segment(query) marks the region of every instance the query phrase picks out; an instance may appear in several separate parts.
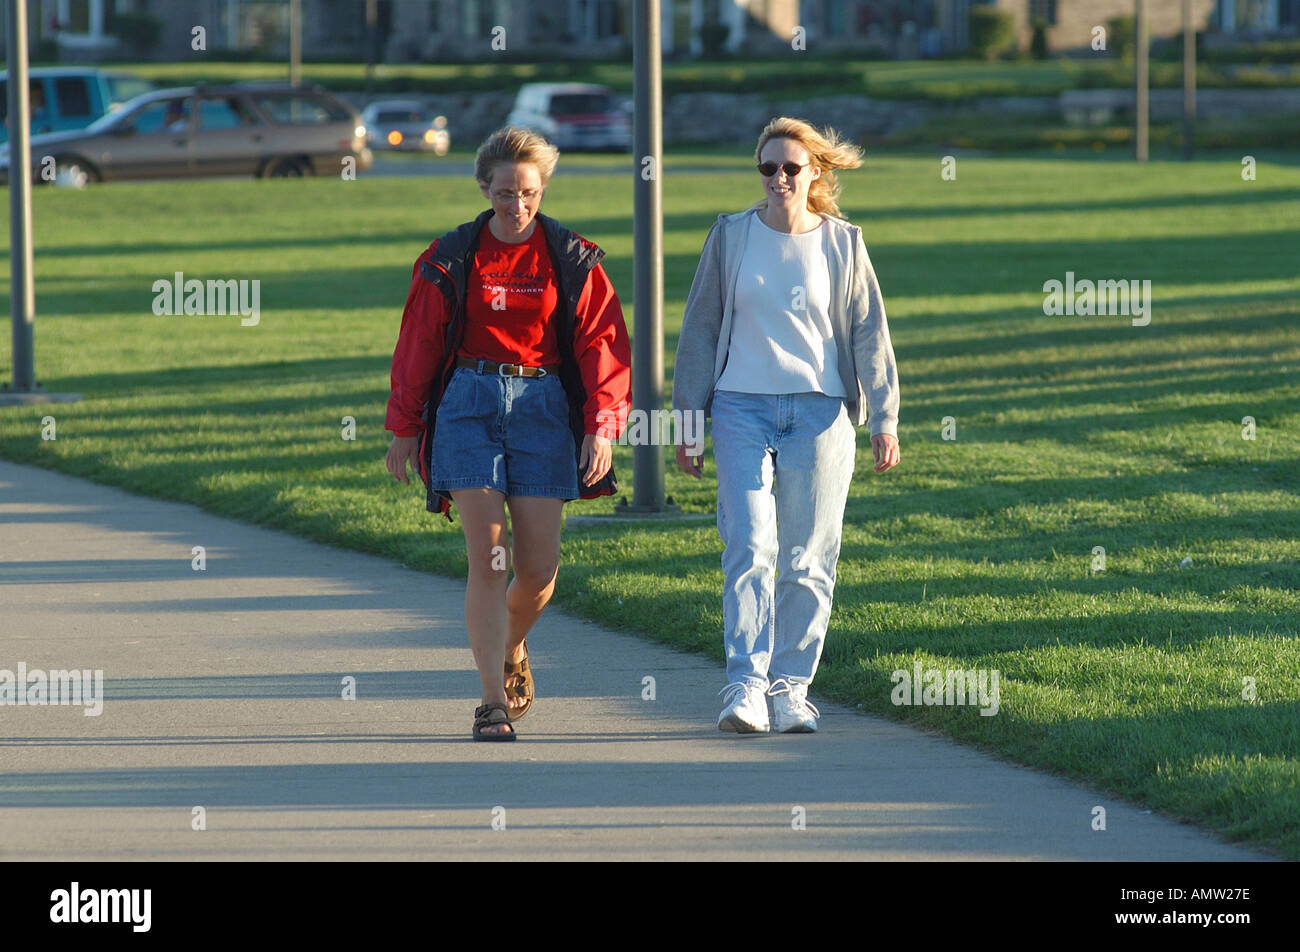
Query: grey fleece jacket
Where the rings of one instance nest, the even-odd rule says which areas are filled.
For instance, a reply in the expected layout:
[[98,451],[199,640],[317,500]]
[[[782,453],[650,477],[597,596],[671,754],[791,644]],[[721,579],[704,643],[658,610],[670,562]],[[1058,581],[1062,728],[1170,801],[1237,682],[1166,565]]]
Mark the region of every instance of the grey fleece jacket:
[[[837,347],[837,359],[850,419],[860,426],[869,421],[871,435],[896,434],[899,403],[899,383],[881,292],[858,226],[822,213],[830,238],[826,246],[831,275],[832,296],[830,318]],[[739,265],[756,208],[730,215],[721,214],[707,237],[686,304],[677,350],[673,382],[673,410],[710,412],[715,387],[726,365],[733,325],[733,307]]]

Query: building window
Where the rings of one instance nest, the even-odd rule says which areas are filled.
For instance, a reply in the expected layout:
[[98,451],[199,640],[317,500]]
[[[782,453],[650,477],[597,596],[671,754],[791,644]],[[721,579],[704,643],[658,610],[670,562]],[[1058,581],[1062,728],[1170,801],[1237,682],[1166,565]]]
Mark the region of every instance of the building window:
[[1049,26],[1057,26],[1057,0],[1028,0],[1028,20],[1031,25],[1040,21]]
[[463,0],[462,13],[463,33],[467,36],[490,36],[494,23],[494,13],[493,4],[488,0]]
[[617,36],[622,33],[621,12],[617,0],[605,0],[598,9],[598,37],[605,38]]
[[63,26],[68,32],[85,34],[90,32],[90,5],[89,0],[71,0],[68,6],[68,14]]

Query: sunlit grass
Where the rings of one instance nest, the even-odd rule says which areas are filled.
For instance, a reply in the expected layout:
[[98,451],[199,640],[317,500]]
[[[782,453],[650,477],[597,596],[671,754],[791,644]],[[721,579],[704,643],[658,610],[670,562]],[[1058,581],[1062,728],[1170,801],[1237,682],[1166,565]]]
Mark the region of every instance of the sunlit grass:
[[[1256,181],[1243,181],[1237,161],[1184,164],[959,159],[956,181],[943,181],[937,157],[876,159],[845,175],[844,214],[862,226],[884,293],[900,369],[902,466],[883,477],[871,473],[868,434],[860,432],[857,474],[848,504],[834,615],[816,690],[846,703],[915,723],[1300,859],[1300,625],[1300,334],[1300,169],[1262,161]],[[480,210],[481,199],[469,178],[365,179],[167,183],[36,191],[37,374],[48,389],[82,392],[81,403],[0,410],[0,454],[457,576],[465,570],[460,528],[424,512],[422,489],[395,484],[383,469],[388,368],[413,260],[432,238]],[[720,541],[708,521],[567,529],[557,602],[586,617],[720,657]],[[684,299],[709,224],[757,197],[745,154],[734,157],[675,155],[664,171],[667,362],[670,373]],[[632,322],[632,180],[615,175],[566,175],[564,158],[544,209],[608,249],[606,263]],[[1151,280],[1152,323],[1135,328],[1126,317],[1045,317],[1042,283],[1070,271],[1081,277]],[[237,317],[155,317],[152,284],[178,271],[189,277],[261,280],[261,323],[242,328]],[[968,707],[893,706],[890,673],[920,660],[927,667],[999,670],[1002,697],[995,717]],[[715,502],[710,460],[701,483],[667,469],[666,489],[687,512],[708,513]],[[571,513],[608,513],[611,500],[571,504]],[[41,417],[55,416],[58,440],[41,440]],[[627,482],[631,451],[618,447],[614,464]],[[343,440],[344,417],[356,419],[356,440]],[[1254,440],[1243,439],[1244,417],[1254,418]]]

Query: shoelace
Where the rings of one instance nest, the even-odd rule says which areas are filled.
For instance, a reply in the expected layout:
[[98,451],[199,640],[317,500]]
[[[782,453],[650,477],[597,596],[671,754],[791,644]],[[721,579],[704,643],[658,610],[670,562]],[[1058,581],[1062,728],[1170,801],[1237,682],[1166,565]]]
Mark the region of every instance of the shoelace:
[[767,693],[770,697],[786,692],[796,707],[807,707],[816,717],[820,718],[820,711],[805,696],[806,687],[801,685],[802,691],[796,693],[795,686],[782,677],[772,683]]
[[759,691],[760,689],[751,686],[744,682],[734,682],[725,686],[719,691],[719,695],[725,695],[723,699],[724,704],[730,704],[735,700],[738,694],[743,694],[747,696],[750,690]]

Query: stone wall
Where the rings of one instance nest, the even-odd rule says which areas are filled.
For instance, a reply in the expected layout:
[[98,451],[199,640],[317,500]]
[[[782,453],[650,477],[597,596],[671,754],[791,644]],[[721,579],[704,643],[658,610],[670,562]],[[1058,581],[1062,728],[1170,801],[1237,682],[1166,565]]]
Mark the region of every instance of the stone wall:
[[[951,106],[843,95],[797,100],[771,100],[762,94],[684,93],[667,98],[664,107],[664,140],[666,147],[732,145],[744,151],[752,149],[761,130],[771,118],[783,115],[799,117],[819,126],[831,125],[850,141],[860,141],[864,136],[881,137],[921,124],[931,116],[947,112],[1016,114],[1055,123],[1065,114],[1094,107],[1112,109],[1124,116],[1132,108],[1133,90],[1070,90],[1057,97],[989,97]],[[394,94],[372,98],[419,98],[447,118],[454,149],[475,148],[488,134],[504,125],[516,99],[513,91],[411,97]],[[1277,89],[1204,89],[1197,92],[1198,118],[1229,118],[1233,116],[1300,115],[1300,88]],[[1182,91],[1178,89],[1150,90],[1151,120],[1169,120],[1181,117]],[[341,95],[360,110],[366,101],[358,94]],[[1113,113],[1105,121],[1115,121]]]
[[[796,101],[771,101],[761,94],[683,93],[664,100],[664,140],[666,145],[742,144],[751,149],[762,129],[771,118],[782,115],[798,116],[820,126],[831,125],[853,142],[865,135],[883,135],[921,123],[929,113],[929,107],[914,103],[844,95]],[[418,98],[446,117],[454,148],[472,148],[505,123],[514,103],[515,93],[502,91],[413,97],[386,95],[371,98]],[[342,95],[360,110],[367,101],[355,93]]]

